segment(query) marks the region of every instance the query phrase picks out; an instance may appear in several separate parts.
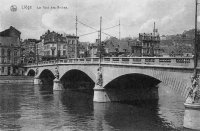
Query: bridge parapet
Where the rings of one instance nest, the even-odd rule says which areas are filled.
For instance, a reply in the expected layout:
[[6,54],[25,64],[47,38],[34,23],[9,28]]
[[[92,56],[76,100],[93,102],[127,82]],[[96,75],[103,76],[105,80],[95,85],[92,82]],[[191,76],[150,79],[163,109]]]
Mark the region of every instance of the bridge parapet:
[[[101,59],[101,61],[102,64],[120,64],[135,65],[139,64],[140,65],[152,65],[169,66],[177,66],[184,67],[193,68],[194,64],[193,59],[192,57],[105,57]],[[39,62],[38,64],[29,64],[25,66],[33,66],[58,64],[66,63],[83,64],[98,64],[100,61],[100,59],[97,57],[90,57],[86,58],[75,58],[65,59],[55,60]]]

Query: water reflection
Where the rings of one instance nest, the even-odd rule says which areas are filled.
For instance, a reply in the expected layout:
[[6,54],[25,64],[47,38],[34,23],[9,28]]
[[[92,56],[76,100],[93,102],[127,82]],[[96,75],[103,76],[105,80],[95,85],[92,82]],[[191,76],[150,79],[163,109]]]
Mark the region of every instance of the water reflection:
[[97,103],[93,102],[93,90],[73,90],[57,91],[53,91],[51,86],[47,86],[45,87],[41,86],[25,85],[2,85],[0,89],[0,130],[12,130],[12,129],[25,131],[30,130],[85,130],[90,131],[97,130],[95,131],[102,130],[110,131],[117,130],[132,130],[136,131],[147,130],[183,130],[182,126],[183,114],[184,109],[181,104],[182,100],[177,97],[167,97],[167,95],[161,96],[159,100],[145,101],[134,101],[130,103]]
[[140,107],[132,105],[123,104],[115,103],[95,103],[94,106],[94,115],[96,120],[98,120],[99,126],[97,129],[101,128],[105,130],[113,130],[111,129],[120,130],[172,130],[173,128],[162,118],[161,118],[158,116],[156,107],[153,106],[155,105],[148,107],[150,108],[143,108],[145,107],[141,105]]

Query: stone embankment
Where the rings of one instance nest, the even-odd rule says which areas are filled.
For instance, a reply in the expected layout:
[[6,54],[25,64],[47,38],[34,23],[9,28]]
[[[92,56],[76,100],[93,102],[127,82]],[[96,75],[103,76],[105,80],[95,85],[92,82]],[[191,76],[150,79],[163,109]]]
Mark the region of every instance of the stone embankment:
[[29,83],[33,83],[34,79],[34,77],[26,76],[0,76],[0,84],[10,84],[8,83],[13,84]]

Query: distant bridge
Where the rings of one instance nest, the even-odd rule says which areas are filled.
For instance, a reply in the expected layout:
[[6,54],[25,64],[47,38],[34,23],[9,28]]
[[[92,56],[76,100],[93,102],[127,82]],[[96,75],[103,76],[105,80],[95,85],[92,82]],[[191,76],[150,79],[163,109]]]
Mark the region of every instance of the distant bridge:
[[[190,77],[192,76],[194,63],[193,62],[193,58],[189,57],[181,57],[177,58],[173,57],[106,57],[101,59],[101,65],[99,58],[88,58],[66,59],[61,59],[58,61],[46,61],[35,64],[26,65],[27,70],[25,75],[30,75],[35,76],[35,84],[47,84],[51,83],[54,87],[55,90],[66,88],[71,88],[71,85],[75,86],[80,89],[85,88],[94,89],[94,101],[100,102],[115,101],[142,99],[147,99],[156,98],[158,95],[158,93],[156,85],[161,82],[169,86],[170,88],[184,97],[186,97],[189,91],[188,88],[190,87],[191,83]],[[99,76],[97,71],[100,65],[101,66],[102,80]],[[59,76],[55,81],[55,75],[58,71]],[[78,82],[80,82],[78,86]]]

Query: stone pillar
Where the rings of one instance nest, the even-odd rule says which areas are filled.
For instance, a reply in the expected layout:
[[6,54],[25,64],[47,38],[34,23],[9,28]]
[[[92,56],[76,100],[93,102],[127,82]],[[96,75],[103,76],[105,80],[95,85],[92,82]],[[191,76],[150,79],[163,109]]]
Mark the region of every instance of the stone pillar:
[[95,85],[94,90],[94,94],[93,101],[96,102],[110,102],[111,101],[107,94],[106,90],[104,88],[97,85]]
[[53,82],[53,90],[58,90],[56,91],[60,90],[63,90],[63,86],[60,80],[56,78],[55,78]]
[[199,77],[194,75],[194,77],[193,75],[191,79],[192,87],[191,85],[190,90],[187,98],[185,104],[184,102],[185,108],[184,119],[183,126],[186,128],[197,130],[200,130],[200,94],[199,81]]
[[34,85],[38,85],[42,84],[41,78],[40,80],[39,77],[35,76],[38,74],[38,68],[37,66],[35,73],[34,81]]
[[94,90],[94,94],[93,101],[96,102],[110,102],[110,100],[105,89],[103,87],[103,80],[101,67],[98,68],[97,76],[97,80],[95,84]]
[[35,77],[34,80],[34,85],[37,85],[42,84],[40,79],[37,77]]
[[[198,130],[200,130],[200,110],[198,109],[194,109],[186,107],[185,109],[184,118],[183,126],[186,128]],[[199,106],[200,108],[200,105]]]

